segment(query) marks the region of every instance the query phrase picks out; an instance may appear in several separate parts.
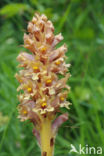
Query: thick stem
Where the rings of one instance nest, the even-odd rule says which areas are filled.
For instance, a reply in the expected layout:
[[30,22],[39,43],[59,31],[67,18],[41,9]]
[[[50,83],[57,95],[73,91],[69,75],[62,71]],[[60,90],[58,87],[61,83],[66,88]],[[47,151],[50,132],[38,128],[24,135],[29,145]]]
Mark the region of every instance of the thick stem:
[[47,119],[49,118],[44,118],[42,123],[40,132],[41,146],[41,156],[53,156],[54,144],[54,137],[52,133],[51,120]]

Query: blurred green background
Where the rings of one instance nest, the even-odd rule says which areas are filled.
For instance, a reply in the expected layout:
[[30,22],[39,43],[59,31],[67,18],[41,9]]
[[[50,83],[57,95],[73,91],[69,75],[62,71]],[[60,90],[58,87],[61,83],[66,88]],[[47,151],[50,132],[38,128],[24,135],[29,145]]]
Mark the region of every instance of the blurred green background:
[[[78,154],[70,154],[70,144],[73,144],[78,149],[79,144],[97,147],[98,146],[104,147],[104,1],[102,0],[34,0],[0,0],[0,156],[40,156],[40,150],[32,133],[32,124],[29,123],[29,121],[22,123],[17,119],[18,112],[16,108],[18,104],[16,88],[17,88],[18,84],[13,75],[17,72],[17,65],[16,58],[20,51],[24,50],[22,46],[23,44],[23,35],[26,29],[28,21],[32,19],[35,11],[46,14],[49,19],[53,21],[55,28],[55,34],[62,32],[64,39],[61,44],[65,42],[68,46],[67,61],[72,64],[70,71],[72,76],[67,83],[71,86],[71,91],[68,96],[68,98],[72,103],[71,109],[68,111],[69,115],[69,120],[60,128],[56,139],[55,152],[55,156],[70,156],[74,155],[78,156]],[[65,110],[61,110],[64,112]]]

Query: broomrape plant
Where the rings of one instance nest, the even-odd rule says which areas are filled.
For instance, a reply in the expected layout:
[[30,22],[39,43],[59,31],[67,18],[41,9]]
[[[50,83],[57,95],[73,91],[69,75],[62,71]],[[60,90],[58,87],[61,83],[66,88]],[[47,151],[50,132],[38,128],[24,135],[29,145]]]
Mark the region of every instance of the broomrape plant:
[[[68,115],[69,114],[65,113],[57,117],[56,116],[59,111],[60,111],[60,107],[66,107],[68,110],[70,103],[66,99],[68,93],[70,88],[66,83],[70,75],[68,72],[68,68],[71,65],[65,63],[65,57],[66,59],[65,52],[68,50],[65,44],[60,47],[56,49],[55,47],[63,38],[62,34],[54,35],[54,27],[51,21],[47,19],[47,18],[44,14],[40,15],[36,13],[32,20],[28,24],[27,30],[29,34],[24,34],[24,47],[28,49],[32,53],[30,54],[26,52],[21,52],[16,59],[20,62],[19,67],[22,67],[18,74],[15,75],[17,80],[19,81],[20,85],[17,89],[17,91],[24,90],[18,97],[20,104],[18,105],[19,115],[18,117],[21,121],[30,120],[34,125],[33,133],[37,139],[39,145],[41,149],[41,156],[53,156],[54,145],[55,139],[56,134],[60,125],[68,119]],[[64,78],[59,79],[59,74],[64,75]]]

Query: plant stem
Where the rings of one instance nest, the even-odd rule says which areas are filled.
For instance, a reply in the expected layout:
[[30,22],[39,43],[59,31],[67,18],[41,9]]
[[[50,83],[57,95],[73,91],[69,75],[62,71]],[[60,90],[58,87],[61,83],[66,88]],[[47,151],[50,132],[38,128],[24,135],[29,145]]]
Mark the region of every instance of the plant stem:
[[51,119],[50,121],[48,117],[43,119],[41,128],[40,132],[41,146],[41,156],[53,156],[54,142],[54,137],[52,133],[51,123]]

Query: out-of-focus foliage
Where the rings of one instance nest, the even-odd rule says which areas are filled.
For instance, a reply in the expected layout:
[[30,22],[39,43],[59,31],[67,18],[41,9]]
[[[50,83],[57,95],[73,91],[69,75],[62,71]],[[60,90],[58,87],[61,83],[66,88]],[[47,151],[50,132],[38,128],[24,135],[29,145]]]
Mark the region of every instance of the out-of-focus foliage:
[[[68,96],[68,98],[72,103],[71,109],[68,111],[69,115],[69,119],[60,129],[56,141],[55,152],[55,156],[67,156],[78,155],[69,153],[70,149],[70,143],[78,147],[80,143],[83,146],[87,145],[96,147],[99,146],[104,147],[104,123],[103,121],[104,115],[104,50],[104,2],[99,0],[57,0],[53,1],[47,0],[1,0],[0,3],[0,111],[4,115],[2,116],[3,120],[7,115],[8,119],[5,124],[1,124],[0,131],[0,156],[32,156],[34,155],[39,156],[40,152],[36,142],[35,138],[32,133],[32,124],[28,122],[22,124],[17,118],[17,111],[16,107],[18,106],[16,87],[17,89],[18,84],[13,75],[17,72],[17,65],[16,58],[19,52],[26,49],[22,48],[23,42],[23,33],[25,32],[28,21],[32,18],[33,14],[37,11],[41,13],[45,13],[54,23],[55,27],[55,33],[63,32],[62,33],[65,39],[62,43],[66,42],[68,46],[67,61],[71,63],[72,65],[70,69],[72,76],[68,83],[71,87],[71,91]],[[63,112],[67,110],[62,109]]]
[[16,14],[20,14],[24,11],[29,10],[30,7],[28,6],[30,5],[18,3],[11,3],[13,4],[9,4],[5,5],[2,9],[1,7],[0,14],[1,15],[5,15],[7,17],[12,17],[16,15]]
[[5,127],[5,126],[8,122],[8,118],[9,120],[8,116],[3,116],[1,112],[0,113],[0,131],[2,131]]

